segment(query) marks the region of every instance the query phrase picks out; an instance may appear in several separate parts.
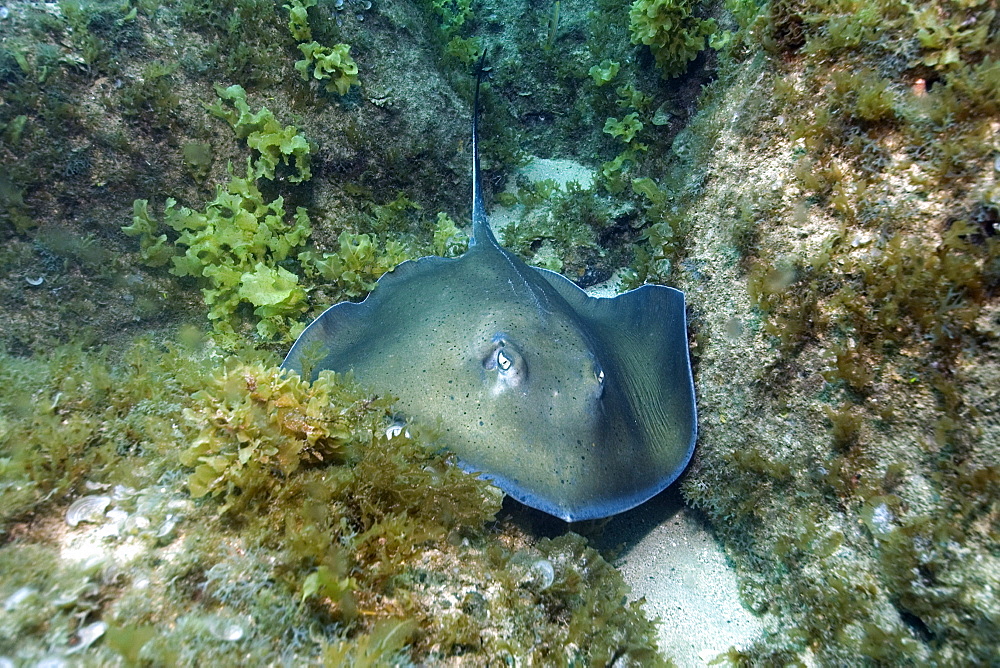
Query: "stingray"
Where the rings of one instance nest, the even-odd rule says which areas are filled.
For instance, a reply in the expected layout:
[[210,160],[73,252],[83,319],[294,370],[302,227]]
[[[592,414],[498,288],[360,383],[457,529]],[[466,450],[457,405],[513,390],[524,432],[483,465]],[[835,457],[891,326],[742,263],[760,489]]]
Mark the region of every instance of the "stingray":
[[356,380],[380,393],[398,397],[397,407],[408,420],[438,427],[442,444],[454,452],[462,468],[489,479],[517,501],[568,521],[602,518],[633,508],[666,488],[681,474],[692,454],[696,436],[696,410],[688,350],[683,292],[669,287],[649,284],[612,298],[593,298],[561,274],[529,266],[498,243],[488,224],[481,188],[477,123],[479,87],[477,78],[472,124],[472,236],[467,252],[456,259],[432,256],[404,262],[382,277],[363,303],[341,302],[330,307],[304,330],[281,365],[314,379],[320,370],[352,371]]

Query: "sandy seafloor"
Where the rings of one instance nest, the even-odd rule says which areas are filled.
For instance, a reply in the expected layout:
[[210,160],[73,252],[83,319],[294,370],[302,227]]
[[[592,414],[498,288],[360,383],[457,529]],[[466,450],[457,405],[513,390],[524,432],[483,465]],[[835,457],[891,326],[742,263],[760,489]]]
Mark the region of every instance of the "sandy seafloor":
[[620,520],[611,522],[596,543],[602,546],[626,545],[620,557],[613,562],[631,588],[634,598],[645,597],[647,615],[658,618],[659,642],[661,650],[679,666],[703,666],[731,647],[746,648],[762,636],[763,623],[740,604],[737,578],[722,549],[698,513],[685,507],[676,489],[672,488],[630,512]]

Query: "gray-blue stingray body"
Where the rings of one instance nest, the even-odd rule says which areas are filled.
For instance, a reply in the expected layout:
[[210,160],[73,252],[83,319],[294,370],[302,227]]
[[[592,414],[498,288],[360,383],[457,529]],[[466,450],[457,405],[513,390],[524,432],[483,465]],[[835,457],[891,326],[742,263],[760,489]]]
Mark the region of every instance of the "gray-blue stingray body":
[[301,372],[306,365],[312,378],[321,370],[352,371],[359,382],[399,399],[397,406],[409,419],[441,427],[443,443],[456,454],[464,469],[482,474],[520,502],[569,521],[602,518],[630,509],[663,490],[679,476],[692,456],[696,435],[696,411],[687,342],[683,293],[670,287],[647,285],[610,299],[593,298],[558,273],[530,267],[496,241],[487,222],[480,183],[477,127],[478,81],[473,118],[473,241],[461,258],[426,257],[403,263],[381,278],[373,292],[361,303],[342,302],[331,307],[306,328],[288,354],[282,366]]

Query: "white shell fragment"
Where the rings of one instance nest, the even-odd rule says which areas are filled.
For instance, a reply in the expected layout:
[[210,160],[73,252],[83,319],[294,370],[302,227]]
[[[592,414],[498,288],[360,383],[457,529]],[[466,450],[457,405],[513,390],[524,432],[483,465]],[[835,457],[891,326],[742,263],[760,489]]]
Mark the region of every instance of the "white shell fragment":
[[73,502],[66,512],[65,518],[70,527],[75,527],[82,522],[94,522],[103,518],[105,511],[112,501],[108,496],[89,495],[80,498]]
[[78,630],[76,636],[78,642],[66,653],[73,653],[85,650],[103,635],[107,628],[107,624],[101,621],[98,621],[83,627]]
[[530,567],[535,579],[534,583],[536,584],[538,591],[542,591],[548,588],[554,582],[555,576],[554,568],[551,562],[546,559],[539,559],[532,563]]
[[95,535],[102,538],[112,538],[116,539],[121,537],[123,532],[130,522],[130,516],[128,512],[120,508],[113,508],[104,515],[104,522]]
[[411,435],[404,422],[394,422],[386,429],[386,437],[391,440],[401,435],[406,435],[404,436],[410,439]]
[[156,532],[155,537],[159,539],[170,537],[173,533],[178,521],[177,517],[171,514],[168,514]]
[[9,612],[14,610],[24,601],[34,596],[37,592],[33,587],[27,586],[23,586],[10,595],[5,601],[3,606],[5,611]]
[[206,627],[211,634],[218,639],[229,642],[233,642],[241,640],[245,633],[243,626],[237,622],[221,618],[212,618],[207,620]]
[[537,592],[543,591],[551,586],[555,579],[555,569],[553,564],[550,560],[529,551],[519,551],[512,557],[510,565],[522,587],[527,587]]
[[131,515],[125,523],[124,528],[125,532],[130,535],[138,534],[148,529],[151,523],[149,519],[141,515]]

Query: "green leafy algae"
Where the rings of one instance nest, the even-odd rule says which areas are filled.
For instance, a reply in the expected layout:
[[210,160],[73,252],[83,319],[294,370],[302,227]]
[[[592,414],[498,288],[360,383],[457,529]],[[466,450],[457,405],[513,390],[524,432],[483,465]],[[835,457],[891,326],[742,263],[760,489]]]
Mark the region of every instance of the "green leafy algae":
[[279,164],[294,165],[296,173],[288,176],[290,182],[304,182],[311,177],[310,164],[310,146],[305,137],[293,126],[282,127],[271,111],[264,107],[253,114],[246,99],[246,92],[238,83],[227,88],[215,87],[219,97],[214,104],[204,106],[210,113],[227,121],[233,128],[239,138],[247,140],[248,147],[257,153],[253,163],[253,177],[275,180],[275,171]]
[[[325,85],[325,89],[329,92],[336,92],[341,95],[346,95],[352,85],[360,85],[357,75],[358,71],[357,65],[350,55],[350,45],[342,43],[329,47],[323,46],[313,41],[300,44],[299,48],[305,58],[295,62],[295,67],[304,81],[309,81],[310,77],[318,81],[329,80]],[[312,74],[308,73],[311,66]]]
[[[149,214],[147,200],[135,200],[133,224],[122,228],[127,235],[140,237],[140,255],[149,266],[161,266],[169,262],[171,275],[199,279],[209,316],[218,335],[231,345],[235,342],[239,306],[244,303],[252,305],[258,334],[267,341],[279,335],[295,338],[290,319],[306,311],[306,293],[297,276],[276,264],[299,253],[312,229],[304,207],[298,207],[292,224],[286,223],[283,197],[266,202],[253,177],[254,173],[248,159],[247,178],[232,177],[226,187],[217,187],[216,196],[201,212],[178,206],[172,198],[167,198],[162,223]],[[160,230],[170,228],[176,235],[172,241]]]
[[445,48],[445,53],[450,57],[455,59],[465,65],[471,65],[476,62],[483,52],[483,47],[479,39],[474,37],[468,39],[458,36],[454,36],[447,44]]
[[603,132],[619,139],[626,144],[630,144],[638,132],[642,130],[643,126],[642,122],[638,121],[638,113],[633,112],[627,115],[620,120],[613,117],[607,119],[603,128]]
[[665,78],[673,77],[683,73],[689,64],[706,46],[706,39],[716,31],[716,20],[698,18],[693,13],[696,3],[686,0],[634,0],[630,10],[630,27],[632,43],[649,46]]
[[620,63],[605,58],[600,64],[592,66],[588,72],[596,86],[603,86],[612,81],[620,70]]
[[351,46],[342,42],[329,48],[312,39],[312,32],[308,20],[308,8],[316,6],[317,0],[293,0],[292,5],[283,5],[289,12],[289,20],[288,27],[291,34],[299,43],[298,47],[305,58],[295,62],[295,68],[305,82],[310,80],[309,70],[312,66],[312,78],[320,81],[329,79],[325,87],[328,92],[336,92],[342,96],[348,93],[352,85],[359,85],[357,64],[350,55]]
[[289,12],[289,18],[288,29],[292,36],[299,42],[308,42],[312,41],[312,34],[308,19],[308,8],[317,6],[317,0],[292,0],[292,4],[287,4],[282,6]]
[[373,289],[378,278],[406,259],[411,259],[402,244],[396,241],[387,241],[380,251],[378,235],[356,234],[345,231],[338,236],[338,250],[333,253],[318,253],[314,251],[306,251],[299,256],[308,277],[319,278],[331,282],[347,297],[356,298],[364,296]]
[[469,236],[459,229],[453,219],[443,212],[439,212],[436,219],[433,238],[433,254],[443,257],[456,257],[462,254],[468,249]]
[[429,5],[431,10],[439,19],[441,32],[449,37],[464,27],[473,18],[472,0],[423,0]]

